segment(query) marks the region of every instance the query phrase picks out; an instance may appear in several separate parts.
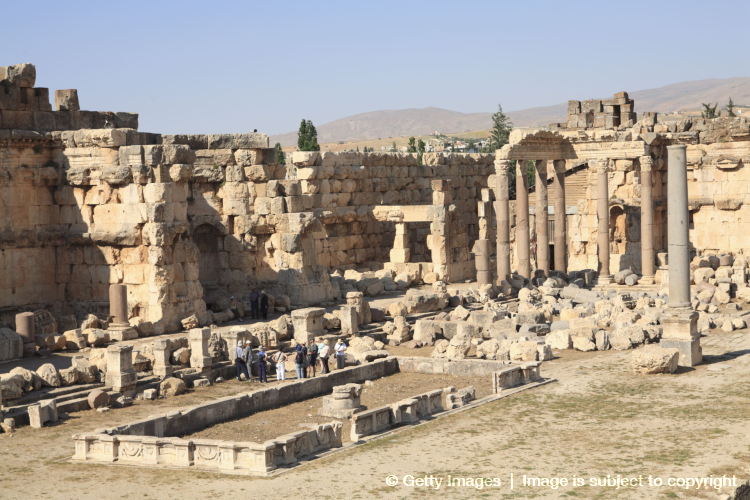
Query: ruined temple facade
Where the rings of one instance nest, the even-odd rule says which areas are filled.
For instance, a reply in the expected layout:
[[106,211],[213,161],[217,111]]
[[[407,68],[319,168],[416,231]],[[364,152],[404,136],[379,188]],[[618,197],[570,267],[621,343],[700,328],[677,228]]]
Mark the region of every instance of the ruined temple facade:
[[[57,318],[61,330],[75,326],[88,313],[108,316],[110,284],[126,284],[127,296],[124,317],[144,335],[178,330],[182,319],[194,314],[203,325],[254,289],[265,289],[279,305],[305,306],[343,299],[347,290],[343,285],[347,270],[376,271],[401,283],[474,280],[496,283],[512,271],[529,277],[536,269],[595,269],[604,277],[626,266],[658,281],[659,253],[666,249],[666,146],[687,143],[691,241],[697,251],[737,252],[750,246],[746,206],[750,134],[746,119],[676,120],[651,113],[635,114],[633,101],[623,92],[606,101],[570,102],[568,121],[545,129],[514,129],[510,143],[493,155],[427,153],[421,161],[412,154],[294,152],[286,165],[279,165],[265,134],[169,135],[139,132],[135,113],[81,111],[76,90],[56,90],[53,111],[47,89],[34,87],[37,70],[30,64],[0,67],[0,324],[13,327],[15,313],[45,309]],[[532,167],[537,182],[510,171]],[[508,199],[511,179],[515,184],[516,200]]]
[[[667,247],[667,146],[681,144],[687,145],[690,245],[693,253],[749,253],[750,233],[746,230],[749,170],[744,165],[750,158],[750,122],[743,117],[704,119],[650,113],[634,114],[634,102],[622,91],[609,100],[569,101],[567,121],[541,129],[515,129],[511,134],[510,143],[496,153],[496,172],[489,182],[496,205],[510,221],[506,237],[499,230],[495,248],[508,248],[509,264],[499,263],[497,272],[504,275],[508,269],[526,276],[538,269],[578,270],[594,269],[605,277],[620,270],[631,269],[645,276],[644,284],[659,279],[666,264],[663,254]],[[516,200],[507,204],[508,178],[524,181],[515,185]],[[530,169],[534,172],[534,182],[517,173]],[[537,216],[545,207],[547,211],[544,223]],[[526,208],[529,217],[518,217]]]
[[470,246],[479,233],[476,200],[493,170],[492,155],[425,155],[423,163],[408,154],[295,153],[289,165],[277,165],[265,134],[205,135],[166,135],[138,132],[135,114],[81,111],[75,89],[55,92],[56,110],[51,110],[47,89],[34,88],[36,69],[29,64],[2,67],[0,89],[0,211],[0,323],[12,326],[15,313],[47,309],[61,320],[75,314],[77,322],[89,312],[107,317],[110,284],[127,285],[127,319],[144,335],[180,329],[180,320],[195,314],[203,325],[254,288],[265,289],[279,302],[301,307],[342,298],[341,279],[331,278],[333,270],[384,268],[410,281],[465,280],[475,276]]

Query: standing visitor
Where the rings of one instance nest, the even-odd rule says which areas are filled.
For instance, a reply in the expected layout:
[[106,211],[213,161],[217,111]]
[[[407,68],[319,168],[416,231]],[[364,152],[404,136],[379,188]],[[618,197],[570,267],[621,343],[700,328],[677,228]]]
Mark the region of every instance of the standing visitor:
[[326,374],[330,372],[328,364],[328,360],[330,353],[330,347],[326,342],[321,339],[320,343],[318,345],[318,357],[320,361],[322,372],[322,374]]
[[245,363],[247,371],[247,377],[248,381],[252,381],[253,367],[253,353],[251,341],[245,341],[245,347],[243,351],[243,359]]
[[244,375],[245,379],[249,379],[249,375],[246,364],[244,359],[245,353],[242,341],[238,341],[236,345],[235,352],[235,356],[236,377],[238,381],[242,381],[242,375]]
[[296,373],[297,379],[301,379],[305,378],[305,374],[304,367],[306,361],[306,357],[307,351],[306,347],[298,342],[295,348],[295,363]]
[[345,359],[347,346],[342,339],[339,339],[336,344],[334,350],[335,350],[337,369],[343,369],[345,366]]
[[266,354],[264,346],[260,346],[258,353],[258,367],[259,381],[262,383],[267,383],[267,375]]
[[318,347],[312,339],[310,342],[310,346],[308,349],[308,367],[312,373],[312,377],[316,377],[316,367],[318,352]]
[[285,380],[285,368],[286,354],[282,350],[278,350],[274,355],[272,359],[275,364],[277,380],[281,381]]

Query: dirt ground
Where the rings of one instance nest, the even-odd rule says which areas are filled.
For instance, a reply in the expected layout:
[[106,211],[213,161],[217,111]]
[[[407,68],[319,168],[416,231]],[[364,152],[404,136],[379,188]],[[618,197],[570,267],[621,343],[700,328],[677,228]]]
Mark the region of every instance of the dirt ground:
[[[245,418],[212,426],[204,430],[188,435],[193,438],[261,442],[303,429],[300,425],[308,423],[318,424],[337,420],[332,418],[318,415],[318,411],[321,407],[323,398],[319,397],[288,405],[284,407],[258,413]],[[452,386],[463,388],[473,384],[479,398],[489,395],[492,390],[490,376],[482,377],[459,377],[447,375],[433,375],[410,373],[400,373],[376,380],[364,387],[361,396],[361,403],[368,408],[375,408],[436,389]],[[342,436],[344,442],[348,442],[350,427],[348,420],[343,420],[344,426]]]
[[[114,498],[160,499],[177,494],[182,498],[268,498],[276,496],[307,498],[549,498],[652,499],[675,498],[718,498],[716,489],[682,489],[684,479],[736,474],[743,481],[750,477],[750,402],[750,337],[746,329],[729,333],[716,332],[702,339],[706,364],[672,375],[636,376],[629,371],[630,352],[563,353],[560,359],[543,363],[542,374],[559,380],[467,411],[442,418],[312,461],[272,478],[255,478],[186,470],[152,469],[69,463],[73,449],[72,434],[132,421],[139,415],[154,414],[246,389],[242,384],[229,382],[163,401],[140,403],[132,407],[105,413],[81,412],[57,426],[36,430],[25,426],[12,436],[0,434],[0,499],[55,498],[97,499]],[[614,481],[619,477],[637,482],[617,488]],[[610,486],[590,486],[587,481],[606,481],[609,474]],[[422,480],[423,486],[414,486],[412,480]]]

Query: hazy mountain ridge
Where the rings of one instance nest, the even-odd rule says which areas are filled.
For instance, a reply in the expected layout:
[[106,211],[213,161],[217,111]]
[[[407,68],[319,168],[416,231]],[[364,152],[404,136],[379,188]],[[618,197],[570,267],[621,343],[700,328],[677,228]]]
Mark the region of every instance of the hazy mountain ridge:
[[[322,124],[317,126],[319,143],[323,143],[392,137],[428,135],[437,130],[442,133],[456,133],[490,128],[492,113],[466,113],[433,107],[392,110],[383,110],[360,113]],[[750,104],[750,76],[724,79],[712,79],[681,82],[657,88],[631,92],[630,96],[635,100],[636,112],[649,111],[670,112],[688,109],[698,109],[703,102],[719,103],[719,107],[723,107],[731,96],[735,104]],[[544,125],[565,120],[567,105],[563,103],[556,105],[530,108],[507,113],[514,125],[524,127]],[[270,137],[271,143],[280,142],[283,146],[296,143],[296,131]],[[611,96],[574,96],[579,99],[606,98]],[[613,89],[613,93],[623,89]]]

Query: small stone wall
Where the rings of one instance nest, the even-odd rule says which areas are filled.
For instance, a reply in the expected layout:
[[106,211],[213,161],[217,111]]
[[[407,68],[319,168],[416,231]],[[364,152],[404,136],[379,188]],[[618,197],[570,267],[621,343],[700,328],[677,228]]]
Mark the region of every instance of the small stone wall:
[[541,381],[540,368],[541,362],[526,362],[520,365],[507,367],[493,373],[492,377],[493,385],[493,392],[498,393],[505,389],[508,389],[535,382]]
[[479,376],[486,375],[490,376],[495,372],[507,368],[511,363],[507,361],[497,360],[467,359],[455,360],[439,358],[417,357],[410,357],[398,356],[398,364],[400,372],[407,372],[430,374],[443,374],[459,376]]
[[[435,414],[457,407],[457,401],[465,402],[464,397],[456,398],[456,391],[454,387],[435,390],[402,400],[393,404],[356,413],[351,418],[351,439],[354,443],[366,436],[382,433],[394,427],[401,425],[416,423],[420,420],[429,418]],[[460,391],[462,395],[471,394],[472,396],[465,399],[473,399],[473,388]]]
[[93,434],[74,435],[75,449],[73,460],[138,465],[159,465],[175,467],[189,467],[226,472],[263,475],[279,467],[296,463],[302,458],[340,446],[342,423],[331,422],[289,434],[261,443],[197,439],[163,438],[148,436]]

